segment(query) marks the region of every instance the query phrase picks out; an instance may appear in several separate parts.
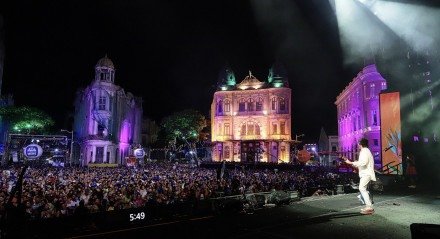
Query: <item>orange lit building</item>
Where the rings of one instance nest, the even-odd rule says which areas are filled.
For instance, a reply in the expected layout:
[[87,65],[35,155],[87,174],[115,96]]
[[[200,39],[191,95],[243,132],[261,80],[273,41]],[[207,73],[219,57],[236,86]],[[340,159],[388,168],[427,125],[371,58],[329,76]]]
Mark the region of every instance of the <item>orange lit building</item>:
[[218,89],[214,94],[213,100],[211,106],[211,131],[213,146],[212,157],[214,161],[261,162],[286,163],[290,161],[291,125],[291,93],[285,71],[280,65],[275,65],[270,69],[267,81],[260,81],[250,72],[241,83],[236,84],[235,77],[231,69],[227,67],[220,72],[218,85]]

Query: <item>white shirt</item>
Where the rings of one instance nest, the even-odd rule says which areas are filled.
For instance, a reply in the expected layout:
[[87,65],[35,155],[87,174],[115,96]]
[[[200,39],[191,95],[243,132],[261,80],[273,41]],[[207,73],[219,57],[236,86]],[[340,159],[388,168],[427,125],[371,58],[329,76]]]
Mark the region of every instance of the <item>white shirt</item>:
[[374,161],[373,156],[371,152],[368,148],[361,148],[360,152],[359,159],[358,161],[353,162],[353,165],[357,167],[359,172],[359,177],[367,176],[371,176],[371,180],[376,181],[376,178],[374,168]]

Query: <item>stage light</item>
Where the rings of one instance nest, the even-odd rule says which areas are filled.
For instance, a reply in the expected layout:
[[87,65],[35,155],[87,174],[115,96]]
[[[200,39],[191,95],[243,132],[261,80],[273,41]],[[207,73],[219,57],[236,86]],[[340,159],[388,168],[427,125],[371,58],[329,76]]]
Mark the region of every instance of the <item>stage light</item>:
[[439,42],[440,38],[439,34],[440,24],[438,20],[440,17],[440,10],[431,7],[413,4],[387,1],[378,1],[368,9],[375,13],[379,20],[394,32],[415,50],[420,52],[434,47],[434,44]]
[[369,8],[372,8],[377,1],[378,0],[357,0],[364,5]]

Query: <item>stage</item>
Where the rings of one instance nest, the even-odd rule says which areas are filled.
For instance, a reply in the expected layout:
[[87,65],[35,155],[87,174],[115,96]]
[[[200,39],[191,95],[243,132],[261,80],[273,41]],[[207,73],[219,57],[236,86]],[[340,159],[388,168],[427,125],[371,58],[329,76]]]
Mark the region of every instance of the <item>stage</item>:
[[134,225],[130,228],[114,228],[114,230],[95,232],[88,232],[81,235],[77,235],[72,238],[126,238],[130,237],[153,238],[204,238],[328,238],[351,238],[361,239],[373,238],[404,239],[417,238],[411,236],[410,225],[414,223],[437,224],[430,231],[440,237],[439,225],[440,221],[440,197],[434,193],[430,193],[420,189],[407,189],[396,191],[385,191],[380,194],[377,192],[373,195],[375,211],[374,215],[363,215],[359,213],[362,206],[356,197],[357,193],[342,194],[327,196],[315,196],[303,198],[285,205],[261,209],[250,212],[238,212],[216,215],[205,215],[197,217],[158,221],[154,223]]

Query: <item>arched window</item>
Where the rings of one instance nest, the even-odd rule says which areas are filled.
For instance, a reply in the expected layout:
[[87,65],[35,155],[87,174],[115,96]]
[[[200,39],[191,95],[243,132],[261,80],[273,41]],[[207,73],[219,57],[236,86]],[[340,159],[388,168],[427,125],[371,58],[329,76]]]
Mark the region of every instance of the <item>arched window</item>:
[[260,96],[260,99],[259,97],[256,103],[256,111],[262,111],[263,109],[263,100]]
[[224,111],[226,112],[230,112],[230,101],[228,100],[224,100]]
[[241,136],[247,135],[246,134],[246,125],[244,122],[241,127]]
[[247,127],[247,135],[254,135],[254,123],[252,122],[248,122]]
[[254,100],[251,98],[249,98],[247,102],[247,111],[254,111]]
[[241,126],[241,133],[240,131],[241,136],[250,135],[260,135],[261,133],[260,127],[257,122],[251,121],[247,121],[249,122],[243,122]]
[[245,103],[246,103],[244,98],[241,98],[239,102],[239,112],[244,112],[245,110]]
[[223,111],[223,102],[224,101],[220,100],[218,102],[218,113],[222,113]]
[[286,109],[286,102],[284,98],[279,98],[279,110],[281,111],[285,111]]
[[277,101],[276,97],[273,97],[271,101],[271,108],[272,110],[276,110],[276,105]]

